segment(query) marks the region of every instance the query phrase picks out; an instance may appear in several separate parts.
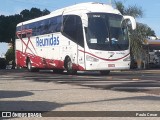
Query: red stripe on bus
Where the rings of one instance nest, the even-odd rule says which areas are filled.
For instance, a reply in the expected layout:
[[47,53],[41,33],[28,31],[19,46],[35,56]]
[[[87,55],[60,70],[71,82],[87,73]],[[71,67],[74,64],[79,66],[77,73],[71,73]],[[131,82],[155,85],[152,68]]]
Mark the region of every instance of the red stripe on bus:
[[120,58],[114,59],[108,59],[99,57],[91,53],[83,51],[84,50],[78,50],[84,53],[86,53],[92,56],[105,61],[117,61],[122,59],[128,56],[129,54],[129,53],[126,55]]

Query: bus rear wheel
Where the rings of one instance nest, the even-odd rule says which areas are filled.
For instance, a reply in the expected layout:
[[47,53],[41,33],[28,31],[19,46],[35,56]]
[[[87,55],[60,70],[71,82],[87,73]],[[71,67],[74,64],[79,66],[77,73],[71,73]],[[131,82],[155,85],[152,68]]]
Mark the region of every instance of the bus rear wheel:
[[64,66],[66,69],[68,74],[76,74],[77,72],[77,70],[74,70],[72,66],[72,62],[70,58],[71,57],[68,57],[65,59]]
[[27,68],[29,72],[38,72],[40,70],[36,68],[33,68],[31,63],[30,59],[27,59]]
[[104,70],[100,71],[101,75],[108,75],[110,72],[110,70]]

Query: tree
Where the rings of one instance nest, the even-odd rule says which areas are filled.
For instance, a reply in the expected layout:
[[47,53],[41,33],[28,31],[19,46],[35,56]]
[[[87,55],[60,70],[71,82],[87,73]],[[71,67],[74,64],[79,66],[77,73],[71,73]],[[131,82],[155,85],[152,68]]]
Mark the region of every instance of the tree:
[[18,14],[7,16],[1,15],[0,18],[0,42],[12,43],[13,47],[14,48],[11,48],[7,51],[6,56],[7,62],[12,61],[14,62],[14,51],[13,53],[15,46],[14,47],[15,43],[15,39],[16,27],[17,24],[23,21],[29,20],[34,18],[49,14],[50,12],[46,9],[42,11],[39,9],[35,8],[31,8],[31,10],[28,10],[26,9],[20,12],[20,14]]
[[124,11],[125,13],[125,8],[122,2],[118,2],[114,1],[116,7],[121,13],[122,14],[124,15],[125,14]]
[[147,25],[146,35],[148,36],[152,36],[156,37],[155,31],[153,30],[148,26]]
[[50,14],[50,11],[46,9],[45,8],[42,12],[42,15],[45,15]]
[[21,10],[20,14],[23,19],[23,21],[29,20],[30,18],[30,11],[26,9],[22,11]]
[[28,10],[26,9],[20,12],[21,17],[22,15],[23,21],[24,21],[36,18],[42,16],[46,15],[50,13],[50,11],[49,11],[46,9],[45,8],[42,12],[40,9],[36,8],[31,8],[31,10]]
[[[147,36],[155,36],[155,32],[148,26],[144,24],[140,23],[137,23],[137,27],[136,30],[132,31],[133,30],[129,29],[130,35],[130,39],[131,43],[130,41],[131,49],[131,55],[133,55],[132,57],[134,56],[137,60],[141,61],[142,57],[142,53],[144,53],[144,50],[142,46],[143,46],[143,43]],[[125,7],[122,2],[117,2],[115,1],[116,8],[124,15],[129,15],[134,17],[137,18],[143,17],[143,12],[142,8],[135,5],[133,6]],[[140,66],[138,67],[141,67],[141,63]]]
[[13,62],[15,58],[15,53],[13,49],[13,47],[12,47],[10,48],[9,48],[5,55],[7,63],[8,64],[11,60]]
[[15,37],[16,27],[16,25],[19,23],[23,21],[29,20],[34,18],[49,14],[50,12],[46,9],[42,11],[40,9],[36,8],[31,8],[31,10],[28,10],[26,9],[20,12],[20,14],[18,14],[7,16],[1,15],[0,18],[0,42],[4,42],[8,43],[12,42],[14,46]]
[[117,3],[115,0],[115,5],[117,9],[121,12],[121,14],[125,15],[129,15],[135,17],[136,18],[143,17],[143,11],[141,7],[139,7],[136,5],[126,7],[122,4],[124,3],[119,1]]

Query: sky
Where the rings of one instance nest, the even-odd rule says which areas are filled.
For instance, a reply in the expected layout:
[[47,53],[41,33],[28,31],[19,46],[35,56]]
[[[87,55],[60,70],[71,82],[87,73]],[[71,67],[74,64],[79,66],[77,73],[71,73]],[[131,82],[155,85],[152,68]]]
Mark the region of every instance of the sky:
[[[40,8],[41,10],[48,9],[49,11],[53,11],[57,9],[80,3],[85,2],[96,2],[107,3],[107,4],[111,1],[113,2],[114,0],[4,0],[0,0],[0,15],[10,15],[19,14],[22,10],[26,9],[30,9],[29,10],[33,7]],[[160,1],[158,0],[116,0],[114,1],[121,1],[124,3],[125,7],[136,5],[139,7],[141,7],[144,13],[144,16],[141,18],[136,19],[136,21],[146,24],[153,29],[158,37],[160,37],[160,12],[159,14]],[[6,51],[6,49],[0,46],[0,54]]]

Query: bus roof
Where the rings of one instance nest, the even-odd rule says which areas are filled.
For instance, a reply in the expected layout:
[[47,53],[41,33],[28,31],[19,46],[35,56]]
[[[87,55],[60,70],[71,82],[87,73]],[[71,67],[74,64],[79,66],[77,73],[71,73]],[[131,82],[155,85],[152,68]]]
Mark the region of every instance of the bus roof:
[[81,13],[85,12],[83,13],[94,12],[103,12],[119,14],[121,13],[116,9],[114,9],[111,5],[103,4],[105,3],[91,2],[86,2],[88,3],[83,3],[77,4],[67,7],[51,12],[51,14],[55,14],[57,12],[63,13],[62,12],[65,14],[66,13],[70,13],[72,12],[77,13]]
[[38,21],[52,17],[60,15],[75,14],[79,15],[83,13],[96,12],[102,12],[106,13],[106,12],[108,13],[121,14],[118,10],[114,8],[110,5],[105,4],[101,3],[93,2],[88,2],[86,3],[82,3],[78,4],[63,8],[56,10],[52,12],[48,15],[47,15],[40,17],[34,19],[19,23],[17,26],[21,26],[23,23],[23,25]]

